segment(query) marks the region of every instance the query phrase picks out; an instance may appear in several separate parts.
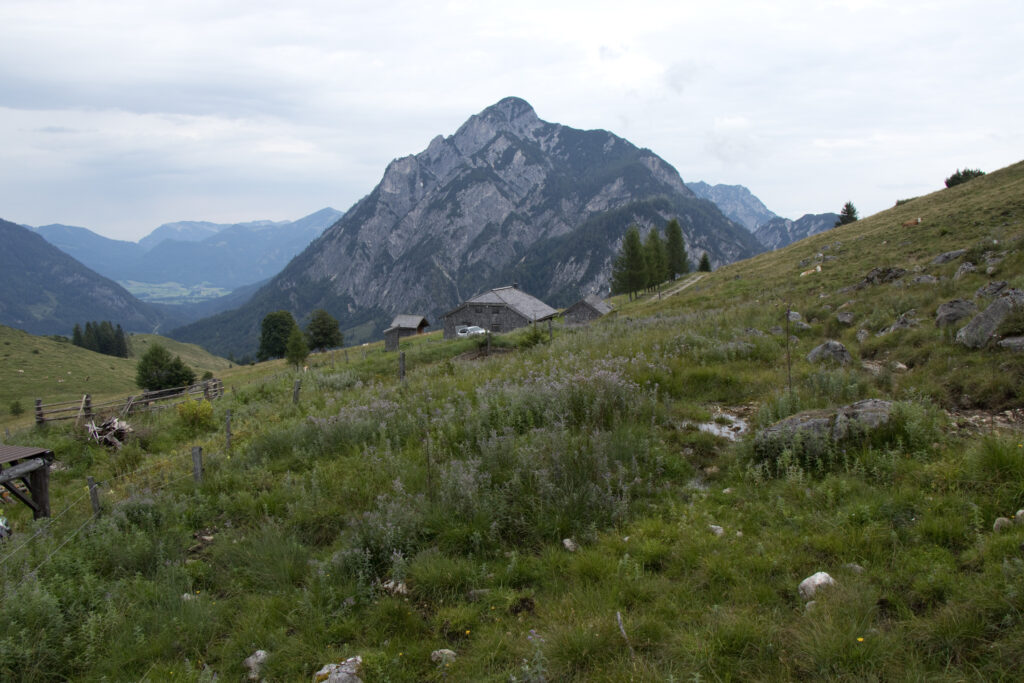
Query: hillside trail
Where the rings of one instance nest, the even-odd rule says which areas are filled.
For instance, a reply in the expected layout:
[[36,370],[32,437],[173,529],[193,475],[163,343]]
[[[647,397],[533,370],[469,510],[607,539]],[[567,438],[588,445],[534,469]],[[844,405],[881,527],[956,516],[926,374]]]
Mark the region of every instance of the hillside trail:
[[641,303],[641,305],[649,305],[653,303],[676,294],[695,284],[703,278],[706,273],[694,273],[684,281],[676,286],[661,293],[660,297],[655,294],[651,294],[647,300]]

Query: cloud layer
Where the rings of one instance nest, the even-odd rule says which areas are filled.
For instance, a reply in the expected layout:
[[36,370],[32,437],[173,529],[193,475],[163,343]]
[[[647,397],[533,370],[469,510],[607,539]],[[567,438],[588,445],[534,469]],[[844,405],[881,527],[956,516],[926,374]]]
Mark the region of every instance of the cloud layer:
[[300,0],[287,8],[268,0],[144,3],[113,0],[5,1],[0,10],[0,217],[29,224],[72,223],[121,239],[136,239],[163,222],[191,219],[215,220],[294,219],[328,205],[344,210],[374,186],[390,159],[422,150],[435,134],[451,134],[463,120],[507,95],[523,96],[546,119],[579,128],[606,128],[662,155],[688,180],[746,185],[776,213],[794,218],[806,212],[836,211],[849,198],[865,216],[906,197],[940,188],[944,177],[965,165],[990,170],[1021,160],[1024,138],[1018,115],[1024,108],[1024,76],[1019,64],[1019,37],[1024,34],[1024,7],[1015,2],[725,2],[706,7],[685,3],[519,3],[327,2]]

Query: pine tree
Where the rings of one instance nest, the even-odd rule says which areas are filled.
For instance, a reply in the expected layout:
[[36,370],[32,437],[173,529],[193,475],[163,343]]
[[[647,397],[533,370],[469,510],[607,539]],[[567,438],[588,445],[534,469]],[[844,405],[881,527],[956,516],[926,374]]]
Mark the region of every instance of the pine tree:
[[712,270],[708,254],[707,252],[704,252],[700,260],[698,268],[698,272],[711,272]]
[[124,358],[128,358],[129,354],[127,341],[125,333],[120,324],[118,324],[115,331],[114,355]]
[[622,246],[613,266],[612,281],[612,287],[613,293],[628,293],[631,301],[634,293],[644,288],[646,281],[646,268],[643,247],[637,226],[631,226],[624,235]]
[[668,258],[665,244],[656,228],[652,228],[648,233],[644,246],[644,253],[646,268],[646,285],[648,289],[652,289],[668,279]]
[[834,227],[851,223],[857,221],[859,218],[857,211],[854,205],[850,200],[843,207],[835,224]]
[[666,247],[668,262],[668,271],[669,279],[675,280],[678,275],[686,274],[689,270],[689,264],[682,232],[680,225],[676,219],[672,219],[666,226]]
[[73,330],[72,341],[73,345],[81,347],[84,346],[82,329],[79,323],[75,323]]

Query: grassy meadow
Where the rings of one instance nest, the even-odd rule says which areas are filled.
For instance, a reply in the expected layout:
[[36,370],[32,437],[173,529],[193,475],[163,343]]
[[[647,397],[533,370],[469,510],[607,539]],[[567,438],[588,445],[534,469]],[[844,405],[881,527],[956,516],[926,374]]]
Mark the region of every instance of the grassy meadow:
[[[279,361],[223,370],[228,393],[208,409],[172,410],[133,418],[134,435],[120,452],[104,450],[68,427],[17,430],[12,442],[54,447],[60,462],[52,477],[53,518],[35,523],[22,505],[2,508],[16,534],[0,547],[4,619],[0,621],[0,677],[11,680],[241,680],[248,674],[242,661],[260,648],[269,654],[261,675],[273,681],[309,681],[324,664],[360,655],[364,681],[1017,680],[1024,655],[1024,523],[995,533],[993,523],[1024,507],[1024,444],[1020,427],[989,431],[970,428],[964,413],[1002,415],[1021,407],[1024,360],[1006,349],[965,350],[932,322],[938,303],[973,295],[992,279],[1024,289],[1024,163],[704,276],[672,295],[616,298],[617,312],[585,328],[556,327],[554,340],[522,330],[495,338],[493,354],[482,356],[478,340],[442,341],[438,333],[406,340],[407,378],[397,379],[397,357],[375,344],[312,356],[304,373]],[[891,423],[879,436],[813,455],[758,452],[751,437],[758,429],[802,410],[835,407],[875,396],[895,401]],[[829,338],[842,340],[856,360],[848,366],[811,365],[804,356]],[[807,608],[796,586],[818,570],[837,581]],[[962,259],[932,266],[935,255],[963,248],[981,269],[954,280]],[[897,282],[851,289],[877,266],[907,269]],[[809,328],[776,335],[788,309],[799,311]],[[84,483],[88,475],[100,483],[102,512],[94,518]],[[191,446],[204,448],[203,482],[192,480]],[[910,310],[918,325],[879,334]],[[746,421],[735,442],[713,432]],[[232,447],[225,445],[224,422],[231,410]],[[835,320],[839,310],[855,314],[850,327]],[[431,660],[438,649],[452,649],[455,659]],[[1013,335],[1020,320],[1011,317],[1001,332]],[[299,402],[292,403],[293,380],[301,379]]]

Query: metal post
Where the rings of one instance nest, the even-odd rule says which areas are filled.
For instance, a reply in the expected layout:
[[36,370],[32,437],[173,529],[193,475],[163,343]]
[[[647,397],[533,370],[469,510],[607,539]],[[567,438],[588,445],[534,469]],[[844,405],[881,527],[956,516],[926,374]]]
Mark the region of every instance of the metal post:
[[200,483],[202,482],[202,474],[203,470],[202,457],[202,448],[198,446],[192,447],[193,473],[195,482]]
[[91,502],[95,517],[99,515],[101,510],[98,488],[92,476],[88,476],[87,481]]
[[293,387],[293,404],[297,404],[299,400],[299,396],[301,384],[301,379],[295,379]]

